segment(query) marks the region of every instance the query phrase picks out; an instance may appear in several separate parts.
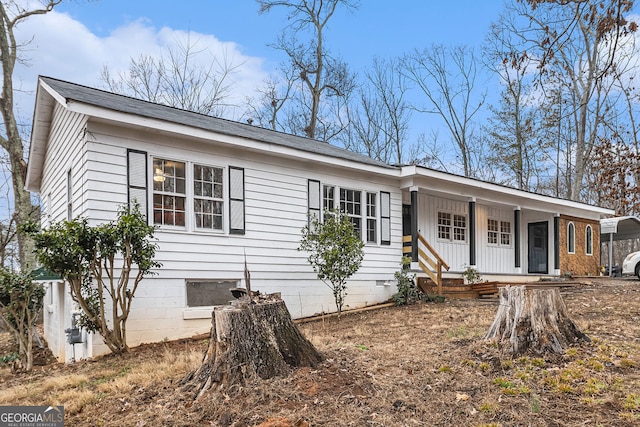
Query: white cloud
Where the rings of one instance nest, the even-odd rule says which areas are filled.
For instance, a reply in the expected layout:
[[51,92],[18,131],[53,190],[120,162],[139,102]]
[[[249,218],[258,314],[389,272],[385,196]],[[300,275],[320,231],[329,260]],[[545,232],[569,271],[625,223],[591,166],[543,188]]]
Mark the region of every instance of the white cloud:
[[16,66],[14,77],[15,88],[22,91],[16,98],[16,105],[21,119],[30,121],[33,109],[34,95],[38,75],[44,75],[98,88],[105,86],[99,79],[102,67],[107,66],[112,73],[127,69],[131,57],[137,58],[142,54],[157,56],[165,49],[175,46],[176,40],[185,40],[188,35],[206,55],[200,55],[202,59],[216,57],[221,61],[226,57],[227,62],[239,66],[231,78],[233,98],[228,102],[239,103],[246,97],[253,94],[255,90],[267,77],[268,73],[263,69],[264,59],[243,55],[240,46],[232,42],[223,42],[211,34],[190,33],[166,27],[157,29],[149,21],[141,19],[123,24],[104,37],[96,36],[84,25],[66,14],[53,11],[46,15],[33,16],[19,25],[16,31],[16,39],[22,43],[30,41],[29,45],[23,50],[22,58],[28,62],[27,66],[20,64]]

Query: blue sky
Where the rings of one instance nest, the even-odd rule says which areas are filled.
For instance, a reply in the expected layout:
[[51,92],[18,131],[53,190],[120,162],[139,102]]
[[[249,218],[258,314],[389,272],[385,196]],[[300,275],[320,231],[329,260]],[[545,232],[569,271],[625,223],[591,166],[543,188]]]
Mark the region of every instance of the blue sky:
[[[252,96],[284,58],[282,53],[270,47],[286,24],[286,9],[278,8],[260,16],[255,0],[185,0],[180,2],[141,0],[66,0],[47,15],[33,16],[19,26],[16,36],[19,42],[29,43],[22,55],[28,65],[18,64],[14,74],[14,86],[20,91],[16,96],[18,120],[29,127],[31,121],[37,75],[44,75],[104,89],[99,73],[106,66],[113,74],[127,70],[130,59],[144,54],[157,55],[187,36],[196,41],[197,49],[206,49],[208,55],[228,57],[230,62],[241,65],[233,76],[233,98],[226,101],[241,106],[246,98]],[[392,1],[362,0],[359,8],[352,11],[341,9],[332,18],[325,33],[327,46],[349,64],[351,70],[361,75],[376,56],[384,58],[398,57],[416,48],[425,48],[435,44],[463,44],[479,47],[491,23],[502,10],[502,1],[459,0],[455,2],[424,0],[396,0]],[[414,133],[428,132],[438,124],[437,119],[420,117],[417,126],[411,126]],[[20,0],[20,2],[34,4],[38,0]],[[241,119],[238,112],[230,118]]]
[[[482,40],[491,22],[495,19],[502,8],[503,1],[460,0],[453,2],[433,0],[363,0],[356,11],[340,10],[331,20],[326,35],[329,46],[357,70],[369,64],[375,55],[386,57],[397,56],[413,48],[427,47],[433,43],[478,45]],[[102,0],[87,2],[79,1],[63,3],[55,10],[68,14],[74,19],[82,23],[96,36],[107,37],[118,28],[142,19],[145,24],[159,29],[163,27],[212,35],[224,42],[235,42],[243,54],[265,58],[267,67],[279,62],[279,54],[267,45],[274,41],[286,22],[285,10],[281,8],[259,15],[257,2],[250,0],[187,0],[183,2],[132,0]]]

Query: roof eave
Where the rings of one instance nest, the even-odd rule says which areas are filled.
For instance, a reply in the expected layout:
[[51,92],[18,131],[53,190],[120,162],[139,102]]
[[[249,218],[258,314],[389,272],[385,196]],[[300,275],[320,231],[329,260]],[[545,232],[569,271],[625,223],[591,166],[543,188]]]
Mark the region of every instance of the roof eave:
[[561,199],[553,197],[525,191],[493,183],[478,180],[418,166],[411,165],[402,167],[401,177],[406,179],[404,186],[407,187],[413,181],[412,178],[420,177],[438,179],[483,192],[492,192],[510,196],[514,198],[528,201],[531,200],[549,207],[554,206],[574,211],[587,211],[595,215],[613,215],[616,211],[609,209],[569,200]]
[[56,101],[64,104],[65,100],[62,98],[39,78],[37,84],[32,125],[27,172],[25,180],[25,189],[34,192],[39,192],[46,150],[47,141],[49,133],[53,113],[53,109],[48,101],[52,102]]

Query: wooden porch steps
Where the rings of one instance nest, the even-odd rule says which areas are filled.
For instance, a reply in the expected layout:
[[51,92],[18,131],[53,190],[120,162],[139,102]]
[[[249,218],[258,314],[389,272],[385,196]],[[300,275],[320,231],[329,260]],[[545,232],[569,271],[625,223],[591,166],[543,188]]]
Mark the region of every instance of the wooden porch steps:
[[[463,278],[443,278],[442,294],[449,299],[468,299],[487,298],[498,297],[498,288],[510,285],[516,286],[519,285],[524,285],[529,289],[551,288],[558,287],[562,289],[578,287],[583,284],[578,281],[545,281],[533,282],[513,283],[493,281],[482,282],[473,284],[464,284]],[[417,283],[419,288],[429,295],[433,295],[437,294],[437,286],[430,278],[424,277],[417,277]]]
[[[479,293],[469,285],[464,284],[464,280],[460,278],[449,279],[445,278],[442,284],[442,295],[449,299],[472,299],[480,297]],[[429,295],[437,294],[437,285],[430,278],[422,277],[417,278],[419,288]]]

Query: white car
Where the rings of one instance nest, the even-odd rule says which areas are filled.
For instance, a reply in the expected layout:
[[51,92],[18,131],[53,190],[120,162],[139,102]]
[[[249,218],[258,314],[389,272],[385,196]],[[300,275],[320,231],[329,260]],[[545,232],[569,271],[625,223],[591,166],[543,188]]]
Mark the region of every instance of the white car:
[[624,259],[622,267],[622,275],[636,275],[640,280],[640,251],[631,253]]

